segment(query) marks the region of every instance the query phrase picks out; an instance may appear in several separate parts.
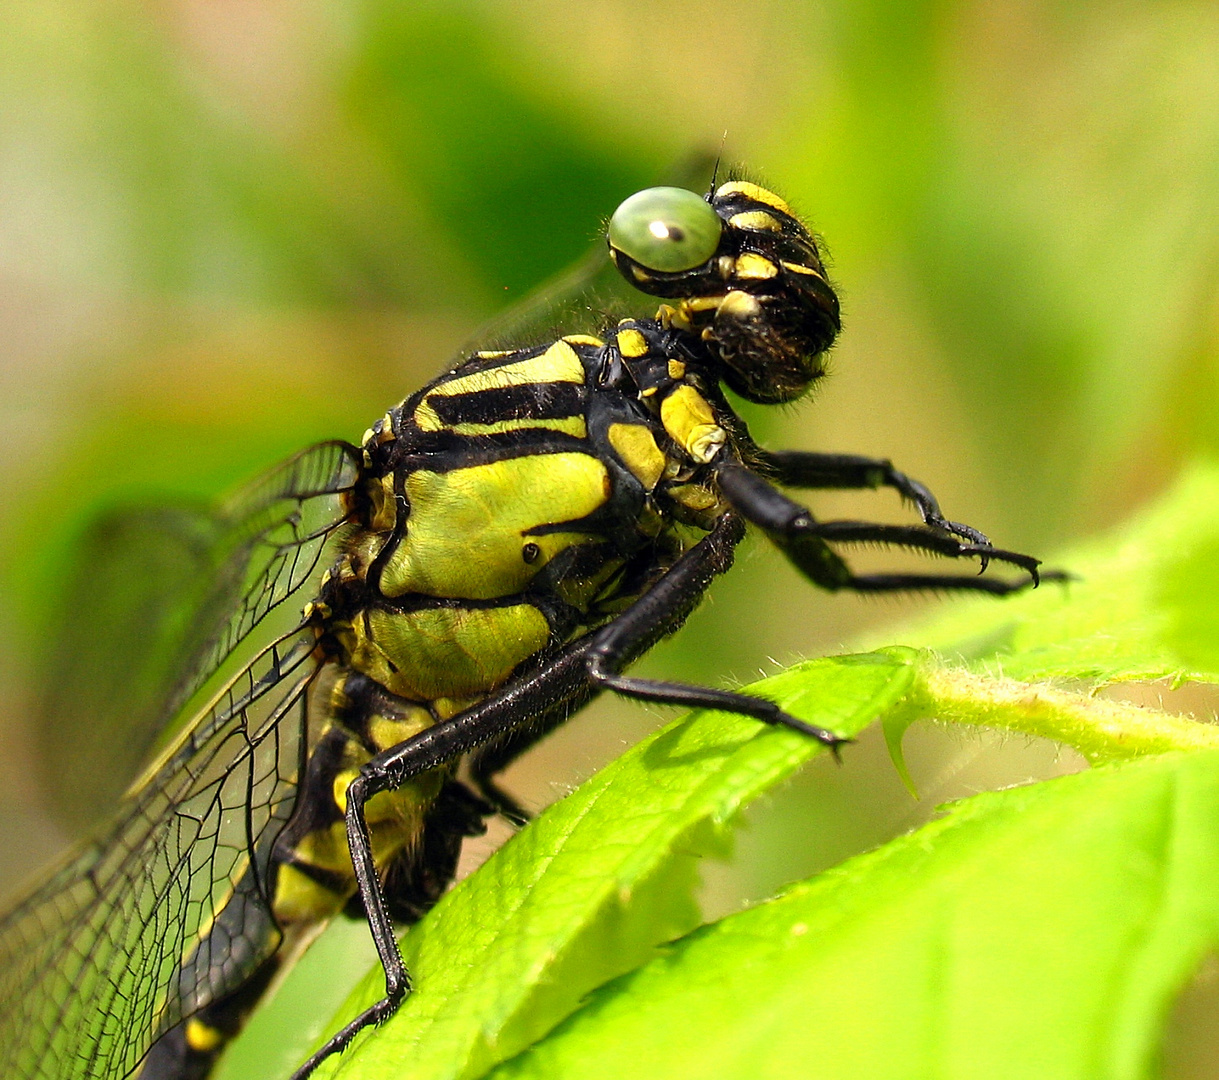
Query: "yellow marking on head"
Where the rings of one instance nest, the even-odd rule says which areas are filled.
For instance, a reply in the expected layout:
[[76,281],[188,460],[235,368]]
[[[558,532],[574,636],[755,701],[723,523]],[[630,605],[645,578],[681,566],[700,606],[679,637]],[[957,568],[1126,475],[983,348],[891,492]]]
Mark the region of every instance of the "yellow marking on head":
[[616,337],[618,349],[623,357],[634,359],[645,356],[649,350],[647,339],[639,330],[632,328],[618,330]]
[[186,1044],[191,1051],[202,1054],[210,1054],[219,1049],[227,1041],[224,1033],[218,1029],[204,1023],[196,1018],[191,1018],[186,1022],[184,1033]]
[[737,228],[756,231],[771,231],[778,232],[782,230],[782,225],[773,215],[765,211],[745,211],[736,214],[728,219],[728,224]]
[[667,363],[667,370],[670,377],[675,380],[680,380],[685,376],[686,370],[686,366],[684,362],[674,359],[670,359]]
[[693,386],[686,384],[678,387],[664,399],[661,405],[660,416],[665,429],[693,460],[702,463],[709,462],[726,440],[726,433],[716,422],[711,406]]
[[609,426],[608,437],[612,447],[627,467],[643,486],[646,491],[652,491],[663,473],[666,463],[665,456],[660,450],[651,431],[642,424],[614,423]]
[[447,430],[463,435],[477,435],[529,430],[551,430],[565,433],[578,438],[587,438],[587,425],[584,416],[571,416],[554,418],[502,420],[489,423],[463,423],[448,425]]
[[685,330],[691,329],[683,311],[668,304],[661,304],[658,308],[655,316],[666,330],[674,327]]
[[752,252],[745,252],[738,256],[735,263],[735,277],[747,280],[765,280],[775,277],[779,271],[774,263],[762,256]]
[[738,290],[733,290],[720,302],[717,313],[722,318],[748,319],[758,316],[762,310],[760,301],[748,293]]
[[474,353],[474,357],[481,359],[492,359],[507,356],[512,354],[513,350],[481,350]]
[[303,923],[308,924],[328,919],[342,909],[348,898],[355,890],[354,874],[351,878],[351,889],[345,894],[340,894],[318,882],[298,868],[288,863],[283,863],[278,867],[275,894],[272,903],[272,909],[277,922],[282,926]]
[[803,264],[786,261],[781,262],[782,267],[789,271],[804,275],[813,276],[824,281],[824,275],[820,272],[812,267]]
[[586,345],[594,347],[603,347],[604,341],[594,335],[574,334],[572,335],[565,335],[562,340],[572,345]]
[[679,306],[684,316],[688,319],[691,314],[700,312],[717,310],[723,301],[724,296],[705,296],[680,300]]
[[785,214],[793,216],[791,209],[785,201],[772,192],[748,181],[730,181],[720,186],[715,193],[715,198],[723,198],[734,194],[738,194],[771,207]]
[[655,395],[658,391],[659,387],[655,386],[650,386],[641,391],[639,396],[642,398],[646,398]]
[[585,379],[584,368],[575,350],[566,341],[558,340],[542,354],[470,374],[441,381],[432,388],[415,411],[414,418],[417,425],[424,430],[433,431],[440,430],[444,427],[428,400],[435,396],[449,396],[537,383],[562,382],[583,383]]
[[374,432],[371,426],[364,431],[364,432],[361,438],[360,443],[361,447],[366,447],[374,440]]
[[[522,456],[440,473],[422,470],[409,474],[405,489],[412,508],[405,536],[382,570],[380,587],[385,596],[396,597],[412,592],[438,597],[492,600],[522,591],[549,559],[565,548],[589,538],[578,532],[531,533],[534,528],[582,519],[604,504],[612,489],[607,467],[595,457],[577,451]],[[543,557],[526,564],[521,554],[526,541],[536,543]]]

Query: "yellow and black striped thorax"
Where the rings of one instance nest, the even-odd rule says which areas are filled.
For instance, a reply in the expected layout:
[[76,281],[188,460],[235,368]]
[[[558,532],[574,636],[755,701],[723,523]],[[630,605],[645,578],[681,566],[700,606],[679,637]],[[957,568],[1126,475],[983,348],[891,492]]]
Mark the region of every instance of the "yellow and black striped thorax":
[[322,636],[341,661],[402,698],[423,702],[465,700],[487,693],[528,661],[604,622],[624,601],[639,594],[682,551],[681,523],[707,526],[717,511],[704,466],[728,438],[719,418],[725,407],[694,364],[675,359],[675,332],[654,319],[625,323],[604,341],[590,336],[567,337],[538,347],[476,354],[389,412],[367,435],[359,524],[317,604]]

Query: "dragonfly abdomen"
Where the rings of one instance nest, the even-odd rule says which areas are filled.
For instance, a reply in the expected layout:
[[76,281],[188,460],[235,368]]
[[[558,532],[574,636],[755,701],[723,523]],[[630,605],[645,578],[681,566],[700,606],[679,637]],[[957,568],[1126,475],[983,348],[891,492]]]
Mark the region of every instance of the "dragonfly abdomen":
[[[309,754],[294,812],[266,856],[250,867],[200,939],[179,975],[182,988],[205,986],[232,988],[206,1003],[197,1003],[190,1016],[158,1040],[140,1072],[140,1080],[203,1080],[290,959],[330,920],[349,906],[357,890],[345,829],[345,791],[364,762],[442,719],[432,710],[394,698],[365,676],[349,671],[339,674],[329,692],[316,695],[328,719]],[[412,923],[432,906],[452,879],[462,838],[483,832],[482,814],[492,810],[451,777],[451,769],[434,770],[369,802],[365,816],[392,911],[399,923]]]

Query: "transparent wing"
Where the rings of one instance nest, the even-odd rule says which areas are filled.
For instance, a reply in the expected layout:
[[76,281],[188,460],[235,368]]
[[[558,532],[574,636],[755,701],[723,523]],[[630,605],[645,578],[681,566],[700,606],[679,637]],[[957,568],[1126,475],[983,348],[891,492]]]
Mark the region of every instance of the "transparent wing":
[[[84,538],[47,659],[37,732],[48,802],[60,823],[79,835],[110,813],[154,745],[173,734],[171,720],[267,615],[278,608],[310,578],[323,555],[327,541],[347,517],[342,495],[353,487],[359,475],[359,452],[346,443],[323,443],[294,456],[216,508],[181,504],[112,511],[96,521]],[[295,623],[300,612],[284,612]]]
[[599,240],[591,246],[585,256],[526,296],[523,300],[481,327],[462,349],[463,356],[481,349],[509,349],[551,341],[569,334],[596,334],[619,319],[632,317],[645,318],[655,314],[658,301],[631,288],[610,262],[604,240]]
[[[76,852],[47,880],[0,921],[0,1076],[22,1080],[117,1080],[131,1074],[157,1037],[195,1010],[240,985],[279,944],[260,883],[270,847],[292,809],[305,730],[304,701],[315,668],[312,634],[283,650],[282,641],[266,649],[232,679],[125,800],[112,827]],[[219,913],[227,933],[215,931]]]
[[[600,236],[580,260],[526,296],[522,301],[484,325],[463,348],[462,355],[489,348],[513,348],[545,342],[569,334],[597,334],[624,318],[652,318],[658,306],[657,299],[632,288],[610,262],[604,236]],[[700,191],[708,189],[717,161],[717,154],[703,149],[694,151],[672,167],[659,183]]]

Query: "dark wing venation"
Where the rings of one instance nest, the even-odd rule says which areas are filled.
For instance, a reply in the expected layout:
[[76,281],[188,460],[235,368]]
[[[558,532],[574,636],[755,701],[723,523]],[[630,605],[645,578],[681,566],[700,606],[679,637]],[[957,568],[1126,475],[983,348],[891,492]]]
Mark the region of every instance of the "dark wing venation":
[[[157,1037],[195,1010],[239,986],[279,943],[260,883],[274,839],[293,808],[305,725],[302,703],[316,670],[311,634],[272,644],[237,674],[128,795],[113,826],[82,847],[0,921],[0,1076],[17,1080],[118,1080],[131,1074]],[[225,927],[260,926],[263,939],[240,933],[231,940],[208,933],[222,912]]]
[[481,326],[461,350],[461,355],[469,355],[481,349],[512,349],[545,343],[570,334],[596,334],[622,318],[648,318],[655,314],[658,301],[631,288],[609,261],[604,241],[598,241],[576,262],[535,289],[518,303]]
[[217,545],[216,597],[213,609],[224,612],[210,645],[202,650],[201,659],[167,702],[166,715],[209,679],[256,626],[312,578],[329,540],[348,518],[349,510],[342,496],[352,491],[360,479],[362,458],[359,449],[343,441],[317,444],[291,458],[223,503],[218,516],[225,525],[223,541]]
[[324,555],[327,541],[347,518],[344,496],[359,480],[360,451],[344,442],[315,445],[280,465],[216,508],[184,504],[118,509],[95,520],[81,541],[77,571],[70,581],[46,661],[45,691],[36,725],[48,802],[59,822],[78,835],[109,814],[158,739],[165,739],[170,721],[261,621],[306,583]]

